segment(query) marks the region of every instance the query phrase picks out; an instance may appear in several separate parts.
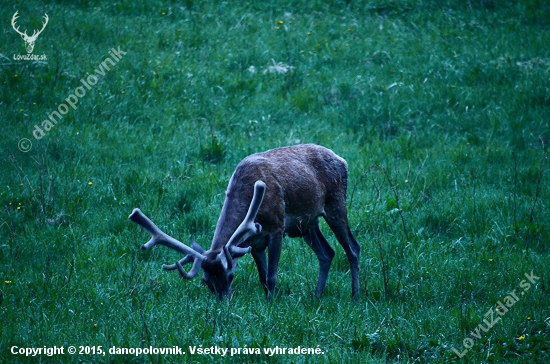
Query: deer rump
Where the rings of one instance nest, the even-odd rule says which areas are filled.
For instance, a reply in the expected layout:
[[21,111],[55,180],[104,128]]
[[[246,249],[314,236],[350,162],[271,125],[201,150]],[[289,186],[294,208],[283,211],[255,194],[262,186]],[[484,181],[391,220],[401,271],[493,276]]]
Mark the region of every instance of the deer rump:
[[[189,258],[193,253],[186,252],[187,256],[175,265],[164,268],[178,269],[184,278],[193,278],[189,275],[202,268],[204,272],[202,281],[221,298],[229,298],[237,260],[250,251],[257,266],[260,280],[268,299],[273,294],[284,235],[303,238],[316,254],[319,261],[319,276],[315,293],[319,298],[323,293],[334,252],[319,229],[319,217],[323,216],[345,251],[349,261],[352,278],[352,296],[356,297],[358,293],[358,264],[360,249],[349,228],[346,209],[347,163],[333,152],[321,146],[307,144],[275,149],[247,157],[238,165],[229,182],[225,200],[216,228],[210,250],[205,251],[191,238],[192,249],[198,256]],[[190,273],[183,272],[181,265],[194,262]],[[196,260],[202,261],[199,268]]]

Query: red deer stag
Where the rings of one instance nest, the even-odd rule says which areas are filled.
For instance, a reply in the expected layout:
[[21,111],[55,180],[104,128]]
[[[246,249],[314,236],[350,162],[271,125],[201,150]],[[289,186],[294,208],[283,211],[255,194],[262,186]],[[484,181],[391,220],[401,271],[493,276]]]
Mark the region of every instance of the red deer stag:
[[[230,300],[231,286],[238,259],[250,251],[257,267],[260,280],[268,299],[272,296],[276,283],[276,278],[284,234],[293,237],[302,237],[315,253],[319,261],[319,273],[315,296],[320,297],[324,290],[331,263],[335,253],[321,232],[319,226],[319,216],[323,217],[344,249],[350,264],[352,284],[352,296],[357,298],[359,289],[359,261],[360,247],[349,229],[346,204],[347,176],[347,162],[330,150],[317,145],[307,144],[275,149],[249,156],[238,165],[229,182],[223,207],[215,231],[211,247],[207,252],[190,237],[191,248],[162,232],[137,208],[128,218],[152,234],[152,239],[141,247],[148,250],[156,244],[164,245],[186,255],[183,259],[170,266],[162,266],[167,270],[178,270],[183,278],[192,280],[203,269],[203,281],[218,298]],[[181,266],[192,262],[192,268],[186,273]]]

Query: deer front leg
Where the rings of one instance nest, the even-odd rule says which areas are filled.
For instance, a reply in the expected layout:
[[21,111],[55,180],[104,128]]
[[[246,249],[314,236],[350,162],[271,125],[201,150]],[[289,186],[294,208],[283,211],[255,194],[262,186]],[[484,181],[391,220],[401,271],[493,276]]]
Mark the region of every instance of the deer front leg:
[[265,249],[264,250],[258,251],[252,251],[252,256],[256,264],[259,275],[259,279],[262,286],[265,292],[266,296],[268,295],[267,283],[266,278],[267,280],[267,259]]
[[317,256],[319,263],[319,274],[315,293],[318,298],[322,296],[326,283],[331,263],[335,255],[334,251],[322,234],[317,223],[314,228],[308,231],[303,237],[305,242],[310,246]]
[[281,231],[271,236],[268,245],[268,255],[267,278],[266,277],[267,296],[268,300],[273,297],[277,279],[277,274],[280,257],[281,253],[283,238],[283,232]]

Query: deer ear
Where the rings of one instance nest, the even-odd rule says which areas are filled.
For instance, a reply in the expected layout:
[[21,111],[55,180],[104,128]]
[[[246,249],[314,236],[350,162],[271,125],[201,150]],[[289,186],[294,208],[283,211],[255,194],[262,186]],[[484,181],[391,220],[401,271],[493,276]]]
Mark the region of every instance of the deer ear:
[[204,255],[205,251],[194,239],[192,236],[193,235],[190,235],[189,240],[192,248],[197,252]]
[[257,234],[261,233],[262,229],[262,227],[259,223],[255,223],[256,233]]

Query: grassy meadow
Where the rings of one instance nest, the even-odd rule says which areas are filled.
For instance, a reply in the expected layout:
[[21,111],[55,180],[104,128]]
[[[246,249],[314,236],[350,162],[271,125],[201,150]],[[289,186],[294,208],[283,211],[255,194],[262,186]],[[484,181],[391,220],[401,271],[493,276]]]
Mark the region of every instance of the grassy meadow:
[[[0,115],[2,122],[0,192],[0,362],[167,363],[195,362],[268,363],[548,363],[550,359],[550,169],[548,163],[550,136],[550,4],[544,0],[413,0],[221,2],[215,1],[61,1],[16,0],[2,4],[0,44]],[[316,143],[332,149],[349,163],[348,210],[351,229],[361,247],[359,301],[352,302],[349,264],[342,249],[324,221],[321,228],[336,253],[323,298],[314,298],[318,264],[315,254],[301,239],[285,238],[274,301],[267,302],[251,255],[239,260],[230,306],[217,302],[198,277],[190,282],[160,268],[181,258],[164,246],[145,252],[138,249],[150,236],[127,218],[137,206],[165,232],[186,243],[190,233],[205,248],[209,247],[231,174],[240,160],[252,153],[298,143]],[[16,10],[20,29],[39,29],[46,12],[50,21],[37,39],[33,54],[48,56],[44,61],[13,60],[26,53],[23,41],[10,24]],[[186,355],[114,355],[109,348],[150,348],[181,347]],[[65,355],[28,357],[12,354],[13,348],[64,347]],[[189,346],[242,349],[238,355],[191,354]],[[265,355],[263,348],[319,348],[322,353]],[[48,124],[48,114],[64,111],[57,124]],[[115,48],[120,60],[102,65]],[[33,134],[36,125],[44,129],[39,140]],[[69,345],[77,348],[77,354],[67,354]],[[67,99],[79,102],[63,109]]]

